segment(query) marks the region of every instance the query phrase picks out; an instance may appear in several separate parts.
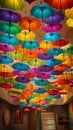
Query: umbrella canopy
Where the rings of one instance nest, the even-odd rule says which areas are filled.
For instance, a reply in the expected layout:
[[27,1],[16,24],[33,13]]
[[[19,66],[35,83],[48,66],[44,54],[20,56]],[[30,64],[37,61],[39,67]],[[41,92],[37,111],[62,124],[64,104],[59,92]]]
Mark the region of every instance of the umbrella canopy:
[[24,0],[10,0],[12,1],[8,0],[1,0],[0,3],[1,6],[7,8],[9,8],[15,10],[20,10],[24,8]]
[[19,44],[19,40],[12,34],[0,34],[0,41],[6,44],[12,45],[16,46],[15,45]]
[[30,11],[32,16],[36,17],[37,18],[46,18],[52,15],[53,15],[53,14],[55,10],[47,4],[43,3],[45,4],[39,4],[35,6],[33,6],[33,7]]
[[54,47],[54,46],[51,41],[42,40],[40,43],[40,47],[43,49],[47,49],[45,50],[48,51],[46,50]]
[[52,48],[47,51],[47,53],[51,55],[58,55],[64,52],[63,51],[63,50],[59,48]]
[[59,75],[63,73],[63,71],[61,70],[54,70],[50,72],[50,74],[55,75]]
[[34,66],[39,66],[44,64],[44,61],[40,59],[36,58],[29,60],[28,63],[29,65]]
[[16,34],[16,36],[19,40],[23,41],[36,39],[35,38],[36,36],[34,32],[26,30],[21,31],[20,33]]
[[59,11],[55,11],[53,15],[47,18],[43,19],[43,22],[47,24],[54,24],[58,23],[64,19],[64,14],[63,13]]
[[[32,51],[30,52],[35,53],[35,51],[37,55],[40,54],[46,53],[46,51],[48,49],[45,49],[38,47],[39,48],[32,49]],[[39,43],[39,45],[40,45],[40,44]]]
[[65,63],[58,65],[54,66],[54,69],[60,71],[65,71],[70,68],[70,65],[64,64]]
[[43,28],[42,29],[46,32],[55,32],[59,31],[62,27],[63,26],[59,23],[55,23],[57,24],[44,24]]
[[37,67],[33,67],[28,70],[30,73],[36,74],[40,73],[40,71]]
[[46,61],[46,65],[50,66],[54,66],[62,63],[62,60],[52,59]]
[[45,79],[36,78],[34,82],[36,85],[40,86],[44,86],[50,83],[49,82],[49,81]]
[[66,25],[69,27],[73,27],[73,19],[69,18],[66,22]]
[[0,76],[5,77],[14,77],[15,75],[11,72],[0,72]]
[[[16,12],[15,11],[4,8],[0,8],[0,20],[3,20],[4,21],[17,23],[18,22],[21,20],[21,15]],[[0,0],[0,2],[1,2],[1,1]]]
[[56,32],[50,32],[45,34],[44,33],[43,39],[49,41],[54,41],[60,39],[61,37],[60,33]]
[[50,94],[48,95],[56,95],[60,92],[59,91],[58,89],[49,89],[48,93]]
[[6,64],[0,64],[0,72],[12,72],[13,71],[12,67]]
[[27,71],[29,68],[30,67],[26,64],[22,62],[17,62],[13,64],[12,67],[17,70],[23,71]]
[[35,40],[26,40],[28,41],[24,41],[22,44],[23,47],[29,49],[38,48],[39,46],[39,42]]
[[12,45],[4,44],[5,43],[0,43],[0,50],[3,50],[5,52],[14,51],[15,49]]
[[69,8],[65,10],[65,14],[67,18],[69,18],[73,19],[73,7],[71,8],[69,10]]
[[32,51],[28,52],[30,53],[25,52],[24,55],[25,57],[31,59],[39,57],[38,56],[38,54],[37,54]]
[[31,17],[23,17],[19,24],[24,30],[34,30],[38,29],[41,25],[41,23],[37,18]]
[[14,23],[6,22],[2,22],[4,21],[0,22],[0,31],[1,31],[5,33],[13,34],[17,34],[17,33],[21,32],[22,28],[18,25]]
[[11,73],[14,74],[16,76],[24,76],[24,71],[15,70]]
[[9,83],[7,83],[3,82],[5,83],[0,83],[0,88],[4,88],[9,89],[13,88],[13,85]]
[[57,9],[64,8],[62,9],[71,8],[73,5],[73,1],[71,0],[55,0],[57,1],[53,0],[49,0],[51,1],[45,0],[43,1],[45,2]]
[[27,83],[31,81],[27,78],[23,77],[17,77],[14,79],[18,82],[23,83]]
[[60,39],[53,42],[52,44],[58,46],[62,47],[63,46],[67,45],[69,42],[67,39],[61,38]]
[[33,78],[37,75],[29,71],[27,71],[24,75],[24,77],[29,78]]
[[45,93],[47,91],[43,88],[39,88],[35,90],[34,91],[34,92],[39,93]]
[[41,54],[40,55],[39,53],[38,58],[44,60],[52,59],[54,57],[52,55],[45,53]]
[[41,72],[37,74],[37,78],[47,79],[50,78],[50,74],[46,72]]
[[13,62],[13,59],[5,54],[0,54],[0,63],[1,63],[4,64],[2,63],[8,64]]
[[13,86],[14,88],[22,90],[26,88],[27,87],[23,84],[19,83],[17,83],[13,84]]
[[39,66],[38,69],[39,70],[43,72],[49,72],[53,70],[53,66],[43,65],[41,66]]

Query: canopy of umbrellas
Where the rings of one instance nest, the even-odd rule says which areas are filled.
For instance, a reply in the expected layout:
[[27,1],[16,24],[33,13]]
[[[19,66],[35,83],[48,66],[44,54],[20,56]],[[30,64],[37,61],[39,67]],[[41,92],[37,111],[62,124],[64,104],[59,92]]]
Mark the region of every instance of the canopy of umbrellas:
[[[28,17],[24,15],[23,19],[20,14],[14,10],[23,9],[24,5],[24,3],[23,5],[24,0],[20,0],[20,1],[16,0],[14,5],[14,2],[10,0],[5,0],[4,4],[4,0],[1,0],[0,3],[2,7],[3,8],[0,8],[0,57],[0,87],[8,89],[8,93],[10,97],[14,99],[19,101],[19,104],[25,107],[31,107],[35,109],[37,109],[41,108],[41,109],[49,107],[49,105],[53,105],[56,103],[57,99],[61,98],[61,96],[67,94],[68,90],[73,86],[73,44],[71,43],[66,39],[64,39],[58,31],[62,28],[62,24],[60,22],[65,19],[64,18],[64,14],[60,11],[55,11],[57,10],[48,4],[50,4],[48,0],[44,1],[48,3],[42,3],[32,7],[31,11],[30,9],[31,16]],[[65,14],[68,19],[66,23],[69,27],[73,27],[73,7],[66,10]],[[39,29],[41,26],[43,31],[44,31],[44,35],[42,37],[42,41],[37,41],[36,39],[36,35],[33,31]],[[35,0],[25,0],[30,3],[34,1]],[[70,6],[72,6],[73,0]]]

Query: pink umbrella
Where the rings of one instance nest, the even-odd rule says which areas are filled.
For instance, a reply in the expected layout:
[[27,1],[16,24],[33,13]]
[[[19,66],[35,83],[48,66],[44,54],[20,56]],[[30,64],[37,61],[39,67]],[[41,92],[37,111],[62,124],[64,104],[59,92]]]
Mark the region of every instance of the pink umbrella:
[[37,74],[37,78],[47,79],[50,78],[50,74],[46,72],[41,72]]
[[0,43],[0,50],[2,50],[6,52],[13,51],[16,49],[11,45],[6,44],[2,43]]

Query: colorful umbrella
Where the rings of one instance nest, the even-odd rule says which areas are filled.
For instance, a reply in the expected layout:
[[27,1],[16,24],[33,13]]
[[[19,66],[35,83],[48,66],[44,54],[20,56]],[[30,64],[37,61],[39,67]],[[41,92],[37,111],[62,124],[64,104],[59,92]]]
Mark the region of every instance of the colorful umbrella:
[[61,70],[54,70],[50,72],[50,74],[55,75],[59,75],[63,73],[63,71]]
[[44,61],[40,59],[36,58],[35,58],[33,59],[32,59],[28,61],[27,61],[29,65],[34,66],[39,66],[44,64]]
[[24,71],[15,70],[11,73],[14,74],[16,76],[24,76]]
[[36,74],[40,73],[40,71],[37,67],[33,67],[28,70],[30,73]]
[[63,51],[63,50],[59,48],[52,48],[47,51],[47,53],[51,55],[58,55],[64,52]]
[[6,64],[0,64],[0,72],[12,72],[13,71],[12,67]]
[[60,33],[56,32],[50,32],[45,34],[44,33],[43,39],[49,41],[54,41],[60,39],[61,37]]
[[23,17],[19,24],[24,30],[34,30],[38,29],[41,25],[41,23],[37,18],[31,17]]
[[3,20],[4,21],[17,23],[18,22],[21,20],[21,15],[16,12],[15,11],[4,8],[0,8],[0,20]]
[[48,95],[57,95],[59,92],[59,90],[55,88],[53,89],[49,89],[48,93],[50,94]]
[[73,27],[73,19],[69,18],[66,22],[66,25],[69,27]]
[[46,61],[46,65],[50,66],[54,66],[62,63],[62,60],[52,59]]
[[43,49],[47,49],[46,50],[54,47],[51,41],[42,40],[40,43],[40,47]]
[[71,8],[69,10],[69,8],[65,10],[65,14],[67,18],[69,18],[73,19],[73,7]]
[[5,64],[3,63],[8,64],[13,62],[13,59],[5,54],[0,54],[0,63]]
[[59,11],[55,11],[53,15],[47,18],[43,19],[43,22],[47,24],[54,24],[58,23],[64,19],[64,14],[63,13]]
[[9,95],[21,95],[22,92],[23,91],[15,88],[11,88],[8,92]]
[[29,78],[33,78],[37,75],[29,71],[27,71],[24,75],[24,77]]
[[70,68],[70,65],[64,64],[65,63],[58,65],[54,66],[54,69],[60,71],[65,71]]
[[5,33],[13,34],[17,34],[17,33],[21,32],[22,28],[18,25],[14,23],[6,22],[2,22],[4,21],[0,22],[0,31],[1,31]]
[[17,77],[14,79],[18,82],[23,83],[27,83],[31,81],[27,78],[23,77]]
[[12,1],[8,0],[1,0],[0,3],[1,6],[7,8],[9,8],[15,10],[20,10],[24,8],[24,0],[10,0]]
[[38,69],[39,70],[43,72],[49,72],[53,70],[53,66],[43,65],[41,66],[39,66]]
[[13,64],[12,67],[17,70],[22,71],[27,71],[29,68],[30,67],[26,64],[22,62],[17,62]]
[[63,26],[59,23],[55,23],[57,24],[44,24],[43,28],[42,29],[46,32],[55,32],[59,31],[62,27]]
[[14,45],[14,46],[18,44],[19,44],[19,40],[12,34],[0,34],[0,41],[6,44]]
[[5,83],[0,83],[0,88],[4,88],[9,89],[13,88],[13,85],[11,83],[7,83],[3,82]]
[[0,76],[5,77],[14,77],[15,75],[11,72],[0,72]]
[[32,51],[30,52],[35,53],[36,51],[36,54],[41,54],[46,53],[46,50],[48,49],[44,49],[39,47],[38,48],[32,49]]
[[35,40],[26,40],[28,41],[24,41],[22,44],[23,47],[29,49],[38,48],[39,46],[39,42]]
[[45,93],[47,91],[43,88],[39,88],[35,90],[34,91],[34,92],[39,93]]
[[64,46],[68,44],[69,42],[67,39],[61,38],[58,40],[53,42],[52,44],[58,46]]
[[37,18],[46,18],[52,15],[53,15],[53,14],[55,10],[47,4],[43,3],[45,4],[39,4],[35,6],[33,6],[33,7],[30,11],[32,16],[36,17]]
[[24,55],[25,57],[31,59],[39,57],[38,56],[38,54],[37,54],[32,51],[28,52],[30,53],[25,52]]
[[34,82],[36,85],[41,86],[45,86],[50,83],[49,82],[49,81],[45,79],[36,78]]
[[45,0],[43,1],[49,4],[55,8],[57,9],[64,8],[62,9],[71,8],[73,5],[73,1],[71,0],[55,0],[57,1],[53,0],[49,0],[51,1]]
[[5,43],[0,43],[0,50],[3,50],[5,52],[14,51],[15,49],[12,45],[4,44]]
[[47,79],[50,78],[50,74],[45,72],[41,72],[37,74],[37,78]]
[[17,83],[13,84],[13,86],[14,88],[22,90],[26,88],[27,87],[23,84],[19,83]]
[[52,59],[54,57],[52,55],[45,53],[41,54],[38,54],[38,58],[44,60]]
[[34,32],[26,30],[21,31],[20,33],[16,34],[16,36],[19,40],[23,41],[36,39],[35,38],[36,36]]

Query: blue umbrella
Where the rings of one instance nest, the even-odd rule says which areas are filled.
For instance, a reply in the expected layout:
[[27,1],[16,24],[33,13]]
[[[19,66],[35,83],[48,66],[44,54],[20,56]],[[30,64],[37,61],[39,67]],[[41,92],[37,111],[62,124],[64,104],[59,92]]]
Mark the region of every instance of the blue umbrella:
[[6,64],[4,63],[8,64],[13,62],[13,59],[8,56],[4,54],[0,54],[0,63],[4,64],[2,63]]
[[22,71],[27,71],[29,68],[30,67],[26,64],[22,62],[17,62],[13,64],[12,67],[17,70]]
[[28,40],[26,42],[25,40],[22,44],[23,47],[29,49],[38,48],[39,46],[39,42],[35,40],[30,40],[32,41]]
[[27,83],[31,81],[27,78],[23,77],[17,77],[14,79],[18,82],[23,83]]
[[46,33],[43,37],[43,39],[49,41],[53,41],[57,40],[61,38],[61,35],[57,32],[48,32],[50,33]]
[[45,93],[47,91],[43,88],[39,88],[35,90],[34,91],[34,92],[39,93]]
[[0,34],[0,42],[2,42],[6,44],[15,45],[19,44],[19,40],[12,34]]
[[63,53],[63,50],[59,48],[52,48],[48,50],[47,53],[51,55],[57,55]]
[[38,70],[45,72],[49,72],[53,70],[54,69],[53,66],[43,65],[41,66],[40,67],[39,65]]
[[73,68],[70,68],[65,71],[67,72],[73,72]]
[[50,83],[49,82],[49,81],[44,79],[36,78],[38,79],[34,81],[36,85],[37,84],[39,86],[44,86]]
[[57,59],[51,59],[46,61],[46,65],[50,66],[54,66],[62,63],[62,61]]
[[46,18],[54,14],[55,10],[47,4],[39,4],[35,6],[33,6],[33,7],[30,12],[31,12],[31,15],[37,18]]

